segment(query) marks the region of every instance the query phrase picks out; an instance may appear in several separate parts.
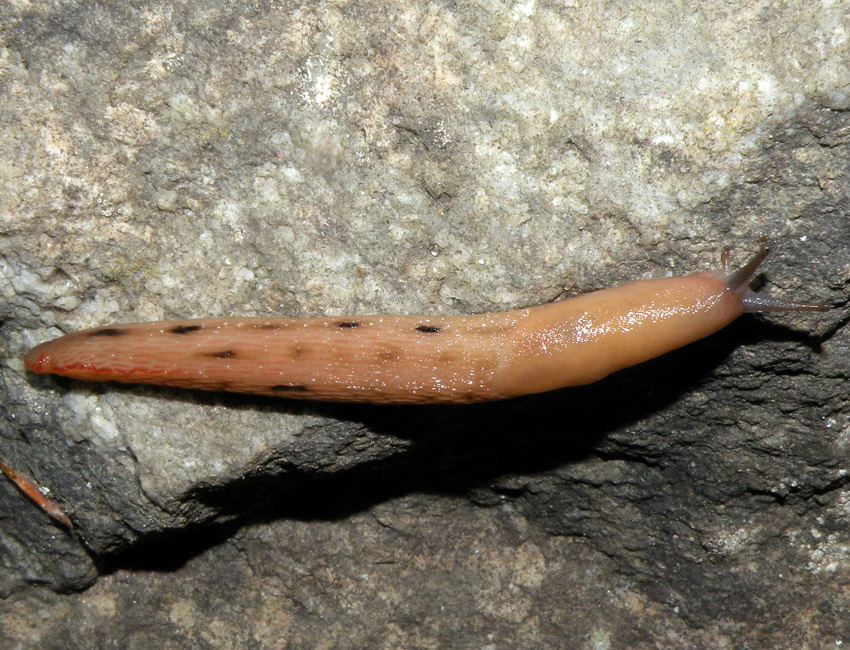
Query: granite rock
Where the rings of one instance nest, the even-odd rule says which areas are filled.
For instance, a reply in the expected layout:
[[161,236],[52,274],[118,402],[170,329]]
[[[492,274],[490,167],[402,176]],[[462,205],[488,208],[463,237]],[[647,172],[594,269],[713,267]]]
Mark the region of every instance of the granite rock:
[[74,2],[0,5],[0,454],[65,508],[76,528],[65,532],[7,483],[0,484],[0,634],[19,648],[100,647],[562,647],[567,638],[573,647],[824,647],[850,642],[846,615],[850,577],[846,314],[748,316],[707,340],[584,388],[469,408],[337,406],[64,381],[25,372],[21,356],[34,344],[76,329],[112,322],[203,316],[386,313],[463,314],[516,308],[633,280],[714,269],[725,246],[742,262],[764,237],[776,244],[761,291],[842,304],[850,275],[850,66],[850,18],[841,2],[732,6],[723,2],[500,3],[258,2],[233,4],[188,0],[169,4]]

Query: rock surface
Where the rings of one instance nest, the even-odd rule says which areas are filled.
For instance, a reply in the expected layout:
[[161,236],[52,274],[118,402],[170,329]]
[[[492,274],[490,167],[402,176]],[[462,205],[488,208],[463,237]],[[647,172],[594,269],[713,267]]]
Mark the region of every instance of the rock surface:
[[467,408],[337,406],[65,382],[24,372],[21,358],[32,345],[73,330],[111,322],[199,316],[379,313],[472,313],[520,307],[633,280],[714,268],[724,245],[742,262],[764,236],[777,244],[762,290],[777,295],[842,302],[850,275],[850,21],[843,3],[793,2],[744,8],[722,2],[500,3],[261,2],[228,4],[192,0],[164,5],[78,2],[0,7],[0,456],[50,491],[76,524],[65,533],[6,482],[0,483],[0,635],[17,648],[116,647],[504,648],[555,647],[833,647],[850,642],[847,371],[846,312],[745,317],[714,337],[586,388]]

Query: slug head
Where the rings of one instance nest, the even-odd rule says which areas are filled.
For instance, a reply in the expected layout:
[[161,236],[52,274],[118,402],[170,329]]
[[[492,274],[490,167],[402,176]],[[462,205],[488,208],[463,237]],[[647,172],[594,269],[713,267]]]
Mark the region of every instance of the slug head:
[[757,253],[742,267],[735,271],[730,271],[729,256],[728,251],[724,249],[721,254],[722,268],[717,273],[718,277],[724,280],[728,291],[735,293],[740,299],[744,312],[789,311],[828,311],[832,306],[823,302],[804,302],[773,297],[755,293],[749,286],[757,270],[770,253],[770,247],[764,243]]

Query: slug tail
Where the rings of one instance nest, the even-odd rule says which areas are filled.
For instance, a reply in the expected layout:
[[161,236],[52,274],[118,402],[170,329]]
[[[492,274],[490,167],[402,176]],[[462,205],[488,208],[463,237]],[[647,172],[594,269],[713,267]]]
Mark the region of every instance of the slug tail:
[[728,263],[728,252],[722,256],[722,270],[726,278],[726,285],[728,290],[738,295],[741,300],[744,312],[791,311],[826,311],[832,308],[830,304],[822,302],[804,302],[773,297],[757,294],[750,289],[749,285],[759,267],[769,254],[771,249],[768,245],[763,244],[755,255],[740,269],[730,273]]

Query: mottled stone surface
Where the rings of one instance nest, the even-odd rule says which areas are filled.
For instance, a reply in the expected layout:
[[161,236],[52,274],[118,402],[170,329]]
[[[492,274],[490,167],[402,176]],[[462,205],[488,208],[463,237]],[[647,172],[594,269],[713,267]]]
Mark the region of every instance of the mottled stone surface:
[[118,647],[228,648],[835,647],[850,642],[847,370],[850,366],[844,308],[825,314],[749,316],[705,341],[585,388],[470,408],[393,408],[317,405],[149,388],[86,385],[26,374],[21,358],[30,346],[69,331],[117,321],[238,314],[473,313],[519,307],[637,279],[713,269],[724,245],[742,262],[764,236],[777,244],[762,290],[778,295],[841,302],[850,278],[850,20],[843,2],[730,5],[724,2],[500,3],[262,2],[229,4],[192,0],[165,4],[7,2],[0,10],[0,456],[45,487],[76,522],[73,534],[57,527],[7,482],[0,482],[0,632],[13,648]]

